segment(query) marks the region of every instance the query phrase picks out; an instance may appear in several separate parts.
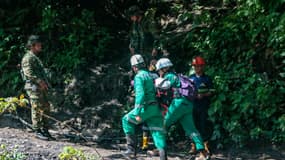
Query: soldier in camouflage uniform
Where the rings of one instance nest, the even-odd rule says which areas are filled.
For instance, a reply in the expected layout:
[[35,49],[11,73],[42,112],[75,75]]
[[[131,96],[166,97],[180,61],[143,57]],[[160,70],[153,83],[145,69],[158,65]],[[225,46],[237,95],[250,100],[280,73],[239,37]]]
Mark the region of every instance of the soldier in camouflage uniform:
[[159,58],[158,51],[164,55],[161,56],[168,56],[168,52],[164,49],[160,39],[160,27],[155,18],[155,16],[156,10],[152,8],[148,10],[144,13],[138,6],[133,6],[129,8],[129,13],[132,24],[129,36],[130,38],[130,42],[129,47],[131,55],[138,54],[143,55],[147,62],[148,62],[153,59],[157,59]]
[[31,35],[28,39],[27,46],[28,50],[22,59],[21,65],[21,69],[23,77],[25,81],[25,88],[26,92],[29,97],[31,106],[32,122],[33,129],[36,133],[36,137],[45,140],[53,139],[53,137],[49,134],[48,129],[48,125],[47,118],[42,114],[49,114],[50,110],[50,106],[47,99],[48,95],[48,84],[46,75],[42,61],[38,58],[38,54],[42,51],[42,44],[39,38],[39,36],[35,35]]

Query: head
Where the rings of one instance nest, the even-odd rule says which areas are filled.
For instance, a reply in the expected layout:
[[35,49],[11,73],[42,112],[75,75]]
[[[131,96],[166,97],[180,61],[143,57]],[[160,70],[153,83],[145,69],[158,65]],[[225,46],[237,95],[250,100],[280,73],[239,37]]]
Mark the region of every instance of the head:
[[133,6],[129,8],[128,13],[130,17],[131,20],[135,22],[138,21],[140,21],[143,15],[143,11],[137,6]]
[[42,50],[42,43],[39,36],[37,35],[33,35],[29,36],[26,46],[27,46],[27,48],[35,54],[37,54],[41,52]]
[[193,58],[192,63],[192,67],[193,65],[196,74],[198,75],[202,75],[204,72],[204,68],[206,64],[205,60],[201,57],[200,56],[196,56],[198,57]]
[[156,69],[158,72],[160,76],[163,76],[166,72],[170,71],[169,70],[173,65],[171,61],[167,58],[162,58],[158,60],[156,64]]
[[131,65],[134,72],[137,72],[141,69],[145,68],[145,64],[144,60],[142,56],[138,54],[136,54],[132,56],[130,60]]

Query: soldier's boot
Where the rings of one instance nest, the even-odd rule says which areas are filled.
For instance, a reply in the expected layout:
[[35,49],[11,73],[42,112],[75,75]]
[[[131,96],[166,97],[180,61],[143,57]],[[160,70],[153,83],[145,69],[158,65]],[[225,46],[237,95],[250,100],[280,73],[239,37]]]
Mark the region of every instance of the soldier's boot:
[[194,143],[191,143],[191,147],[189,153],[191,154],[195,154],[196,152],[196,147]]
[[44,135],[40,129],[36,129],[35,132],[35,137],[42,140],[49,140],[49,139],[45,134]]
[[159,152],[160,160],[167,160],[167,154],[165,149],[160,149]]
[[131,159],[135,159],[136,155],[136,139],[135,135],[126,135],[127,147],[127,149],[123,154],[124,157],[131,160]]
[[42,128],[42,133],[47,137],[48,137],[49,140],[57,140],[49,133],[48,129],[44,128],[43,130]]
[[210,160],[210,156],[205,150],[201,150],[200,152],[199,150],[199,155],[194,159],[196,160]]

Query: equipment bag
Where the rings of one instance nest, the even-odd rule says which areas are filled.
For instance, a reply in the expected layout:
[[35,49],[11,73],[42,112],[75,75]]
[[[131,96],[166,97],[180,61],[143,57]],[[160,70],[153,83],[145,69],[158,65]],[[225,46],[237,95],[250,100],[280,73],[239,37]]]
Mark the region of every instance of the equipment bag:
[[186,76],[182,74],[177,74],[178,77],[180,82],[180,88],[178,88],[178,93],[179,91],[180,96],[183,96],[187,98],[188,100],[193,101],[197,96],[197,92],[198,92],[196,87],[195,86],[194,82]]

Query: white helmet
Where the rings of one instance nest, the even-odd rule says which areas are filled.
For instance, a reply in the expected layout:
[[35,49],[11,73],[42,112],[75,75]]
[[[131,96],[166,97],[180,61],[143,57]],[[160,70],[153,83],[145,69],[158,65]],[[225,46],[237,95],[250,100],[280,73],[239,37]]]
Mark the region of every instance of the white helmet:
[[166,90],[170,88],[171,86],[171,85],[170,81],[164,78],[158,77],[160,78],[155,79],[155,87],[161,89]]
[[130,60],[132,66],[137,65],[145,62],[144,61],[144,60],[142,56],[138,54],[134,55],[133,55]]
[[158,60],[156,64],[156,69],[157,71],[163,68],[169,67],[173,66],[172,62],[167,58],[162,58]]

